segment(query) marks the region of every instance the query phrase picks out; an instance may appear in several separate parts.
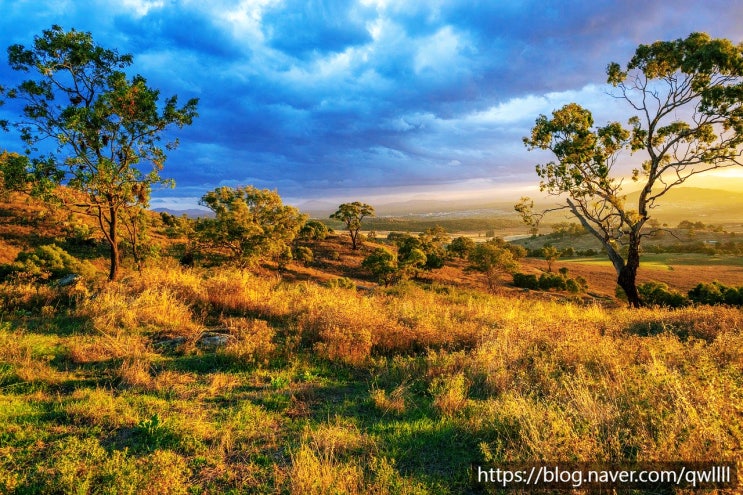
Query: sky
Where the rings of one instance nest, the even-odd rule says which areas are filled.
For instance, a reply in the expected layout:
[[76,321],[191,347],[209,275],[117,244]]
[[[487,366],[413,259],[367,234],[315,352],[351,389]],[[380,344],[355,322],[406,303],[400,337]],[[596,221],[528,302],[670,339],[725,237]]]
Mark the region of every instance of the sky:
[[[696,31],[743,42],[743,0],[674,1],[604,0],[575,1],[315,0],[0,0],[0,45],[33,44],[33,38],[54,24],[91,33],[98,45],[134,55],[131,72],[141,74],[164,98],[177,94],[180,102],[199,97],[199,116],[191,126],[171,133],[180,139],[179,149],[169,152],[163,175],[175,179],[176,189],[154,191],[152,207],[193,208],[204,193],[219,186],[251,185],[277,190],[287,203],[363,201],[370,203],[422,199],[488,198],[497,202],[533,192],[539,182],[533,167],[551,157],[525,148],[522,142],[537,118],[573,100],[593,111],[596,124],[628,118],[628,108],[608,93],[605,71],[608,62],[627,63],[639,44],[682,38]],[[4,49],[0,54],[0,85],[10,86],[20,77],[8,67]],[[12,132],[0,134],[0,149],[22,150],[21,141]],[[11,104],[0,108],[0,118],[13,119]]]

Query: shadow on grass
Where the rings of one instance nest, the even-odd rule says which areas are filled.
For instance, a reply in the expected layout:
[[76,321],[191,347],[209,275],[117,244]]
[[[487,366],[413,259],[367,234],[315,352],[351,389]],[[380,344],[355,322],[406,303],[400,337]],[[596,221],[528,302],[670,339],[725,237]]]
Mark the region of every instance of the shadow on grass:
[[415,420],[407,420],[403,418],[396,420],[379,421],[370,427],[370,431],[380,438],[380,449],[386,455],[396,460],[396,466],[402,475],[410,476],[431,486],[440,486],[454,489],[453,493],[467,493],[471,488],[469,472],[472,462],[480,461],[478,445],[482,439],[452,419],[444,418],[421,417]]

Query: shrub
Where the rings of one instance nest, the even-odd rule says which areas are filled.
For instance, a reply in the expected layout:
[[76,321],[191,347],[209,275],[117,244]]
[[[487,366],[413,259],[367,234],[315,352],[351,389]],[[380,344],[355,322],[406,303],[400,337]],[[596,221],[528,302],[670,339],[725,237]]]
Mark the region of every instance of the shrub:
[[52,244],[38,247],[32,251],[19,253],[15,261],[10,267],[10,272],[21,278],[35,280],[46,280],[52,278],[60,278],[70,274],[77,274],[90,278],[95,272],[95,268],[88,262],[79,260],[57,245]]
[[465,237],[457,237],[447,246],[447,250],[451,255],[459,258],[466,259],[471,251],[475,248],[475,242],[471,238]]
[[273,341],[275,335],[275,331],[268,324],[265,320],[240,318],[227,318],[223,321],[230,332],[236,338],[229,343],[220,353],[240,361],[250,363],[262,363],[266,364],[274,354],[276,347]]
[[311,240],[322,240],[326,238],[329,232],[328,227],[323,223],[319,221],[315,220],[308,220],[300,230],[298,235],[300,239]]
[[312,251],[309,247],[303,246],[299,246],[294,249],[293,257],[298,261],[303,263],[306,267],[314,261],[314,255]]
[[537,275],[532,274],[514,273],[513,276],[514,285],[517,287],[530,289],[535,290],[539,289],[539,281],[536,276]]
[[443,416],[451,416],[462,410],[466,405],[467,401],[468,387],[465,377],[463,373],[458,373],[453,376],[435,378],[432,382],[429,390],[433,396],[433,405]]
[[325,282],[325,285],[329,288],[337,288],[352,289],[356,289],[356,284],[350,279],[346,277],[340,277],[338,278],[331,279]]
[[545,290],[555,289],[558,290],[567,290],[567,282],[565,277],[560,274],[546,273],[542,273],[539,278],[539,285],[540,289]]
[[743,286],[738,288],[728,287],[716,281],[711,283],[700,283],[688,293],[689,299],[696,303],[701,304],[717,305],[718,304],[743,305]]
[[372,253],[363,260],[362,267],[367,269],[377,278],[379,282],[388,285],[394,281],[398,266],[396,256],[388,250],[383,248],[376,248]]
[[658,282],[650,282],[638,285],[638,291],[643,301],[647,304],[675,308],[682,307],[688,305],[688,299],[682,294],[676,291],[669,289],[666,284]]
[[370,393],[372,400],[377,408],[384,413],[404,414],[406,410],[406,396],[408,392],[406,385],[400,385],[388,394],[384,389],[373,389]]

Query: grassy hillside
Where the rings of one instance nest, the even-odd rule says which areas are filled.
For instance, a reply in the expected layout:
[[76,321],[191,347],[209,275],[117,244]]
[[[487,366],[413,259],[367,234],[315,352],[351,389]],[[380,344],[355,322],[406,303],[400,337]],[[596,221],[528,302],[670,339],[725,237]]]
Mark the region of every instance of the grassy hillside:
[[[739,398],[743,395],[743,312],[730,308],[698,308],[679,311],[610,309],[499,296],[441,286],[426,289],[409,285],[371,292],[325,288],[309,282],[288,283],[235,270],[184,270],[170,265],[108,285],[93,297],[78,289],[0,285],[3,313],[0,328],[0,438],[0,492],[93,492],[105,486],[109,493],[251,492],[256,493],[467,493],[469,462],[562,459],[581,461],[742,459]],[[200,343],[206,330],[229,336],[227,346],[215,350]]]
[[[209,265],[211,260],[198,258],[196,268],[181,267],[174,257],[185,242],[156,215],[151,217],[152,241],[160,252],[139,273],[127,267],[120,282],[105,283],[105,246],[75,241],[79,220],[20,200],[0,210],[0,241],[5,264],[22,251],[54,242],[95,264],[102,275],[67,286],[12,278],[0,283],[0,493],[113,493],[470,494],[469,463],[544,460],[619,462],[628,461],[743,459],[740,399],[743,393],[743,311],[719,306],[631,311],[609,300],[616,279],[603,259],[559,260],[555,264],[587,279],[592,295],[532,292],[506,286],[509,277],[503,273],[499,294],[487,294],[482,274],[469,272],[460,259],[415,281],[381,288],[360,263],[379,244],[368,242],[354,252],[343,234],[313,243],[314,261],[306,266],[293,262],[280,277],[270,264],[249,270]],[[724,275],[741,286],[743,267],[727,262],[716,267],[712,259],[657,255],[640,278],[651,276],[677,284]],[[523,260],[521,271],[538,274],[547,268],[543,260]],[[329,286],[344,276],[346,288]]]

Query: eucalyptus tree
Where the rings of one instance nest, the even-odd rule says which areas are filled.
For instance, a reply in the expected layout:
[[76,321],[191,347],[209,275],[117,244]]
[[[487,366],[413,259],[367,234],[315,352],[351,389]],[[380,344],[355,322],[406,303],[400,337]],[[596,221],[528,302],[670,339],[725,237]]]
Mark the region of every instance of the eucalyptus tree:
[[39,154],[29,162],[28,177],[36,183],[34,190],[64,207],[95,217],[105,240],[110,247],[110,280],[116,279],[120,264],[120,224],[123,210],[147,207],[153,184],[173,184],[159,175],[166,160],[165,150],[172,150],[177,144],[177,139],[161,145],[165,129],[174,126],[180,128],[191,123],[197,115],[197,98],[179,107],[176,96],[169,97],[161,105],[159,91],[150,87],[141,75],[127,76],[125,71],[133,62],[133,56],[98,46],[90,33],[64,29],[56,25],[36,36],[30,48],[17,44],[8,47],[8,58],[12,69],[30,74],[30,78],[7,90],[7,97],[23,102],[22,117],[14,123],[27,147],[27,154]]
[[364,203],[358,202],[346,203],[339,205],[338,210],[330,216],[330,218],[339,220],[345,223],[346,227],[350,235],[352,243],[352,249],[355,250],[360,246],[359,237],[362,220],[368,216],[374,216],[375,211],[373,207]]
[[[633,114],[626,127],[616,121],[595,128],[592,113],[573,102],[553,112],[551,118],[541,115],[524,143],[530,149],[550,150],[557,160],[536,166],[542,191],[565,198],[564,206],[576,216],[585,229],[601,242],[617,273],[617,281],[625,293],[631,306],[638,307],[642,304],[636,285],[642,239],[655,231],[650,222],[652,210],[660,205],[664,195],[693,176],[713,170],[742,164],[743,122],[743,46],[724,39],[712,39],[705,33],[693,33],[686,38],[640,45],[626,66],[611,62],[607,68],[608,82],[615,88],[613,96],[627,103]],[[630,204],[623,190],[624,180],[617,166],[618,157],[624,150],[643,155],[640,165],[632,171],[631,179],[640,190],[636,204]],[[533,201],[524,197],[516,207],[527,223],[536,224],[542,217],[532,211]]]
[[251,186],[235,188],[220,187],[205,194],[199,202],[214,212],[215,218],[203,218],[198,220],[195,227],[196,238],[203,244],[228,252],[231,259],[238,264],[245,265],[264,258],[272,258],[280,262],[291,251],[290,247],[308,218],[296,208],[283,204],[278,192]]

